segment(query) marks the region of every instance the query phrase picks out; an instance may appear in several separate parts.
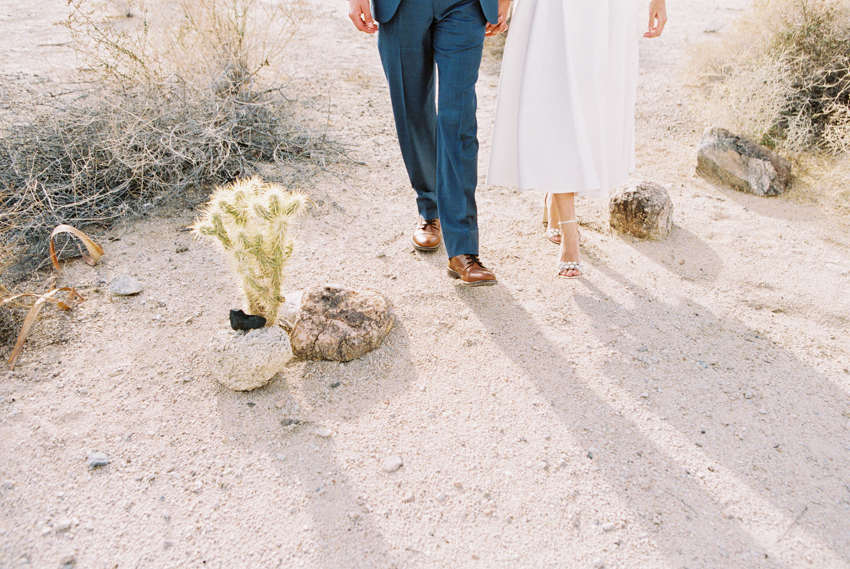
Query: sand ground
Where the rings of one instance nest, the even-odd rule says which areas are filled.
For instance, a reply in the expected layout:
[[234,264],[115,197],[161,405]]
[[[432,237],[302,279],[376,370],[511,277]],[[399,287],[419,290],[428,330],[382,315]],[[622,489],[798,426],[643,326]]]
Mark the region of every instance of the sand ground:
[[[544,238],[539,218],[542,196],[482,185],[478,193],[483,261],[498,273],[499,286],[467,291],[445,276],[445,253],[418,254],[409,246],[416,210],[399,154],[374,38],[355,32],[342,0],[317,0],[283,63],[305,113],[324,117],[329,132],[366,165],[340,164],[308,189],[320,206],[301,221],[286,289],[330,282],[381,291],[393,303],[396,325],[381,348],[350,364],[293,362],[268,386],[246,394],[229,391],[213,381],[204,363],[203,348],[241,300],[217,250],[184,232],[195,212],[172,211],[121,224],[100,237],[107,254],[95,268],[72,260],[63,269],[59,283],[78,285],[88,302],[37,324],[16,371],[0,374],[0,567],[59,567],[64,560],[84,568],[290,567],[683,568],[850,568],[850,258],[847,226],[796,189],[784,198],[763,199],[712,186],[694,176],[695,150],[702,132],[681,77],[688,45],[722,35],[746,0],[677,0],[670,2],[670,24],[661,40],[642,43],[638,120],[638,177],[667,186],[675,206],[674,233],[660,242],[642,242],[610,234],[604,202],[579,203],[586,278],[573,281],[555,279],[555,248]],[[66,31],[53,25],[67,10],[64,0],[0,0],[0,73],[26,82],[54,79],[76,64]],[[498,57],[488,52],[479,83],[482,175],[486,167],[498,78]],[[111,298],[106,284],[119,273],[135,276],[146,290],[135,298]],[[106,453],[110,465],[89,471],[86,458],[91,451]],[[394,453],[403,457],[403,468],[387,475],[380,465]]]

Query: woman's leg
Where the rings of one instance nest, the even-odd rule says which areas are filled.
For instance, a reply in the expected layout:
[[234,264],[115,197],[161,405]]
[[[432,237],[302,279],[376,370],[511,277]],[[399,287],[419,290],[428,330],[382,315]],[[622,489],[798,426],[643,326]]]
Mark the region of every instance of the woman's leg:
[[[552,224],[553,213],[562,235],[559,256],[559,262],[580,262],[579,235],[575,207],[574,193],[551,193],[550,222]],[[576,277],[581,275],[580,269],[565,269],[558,274],[566,277]]]

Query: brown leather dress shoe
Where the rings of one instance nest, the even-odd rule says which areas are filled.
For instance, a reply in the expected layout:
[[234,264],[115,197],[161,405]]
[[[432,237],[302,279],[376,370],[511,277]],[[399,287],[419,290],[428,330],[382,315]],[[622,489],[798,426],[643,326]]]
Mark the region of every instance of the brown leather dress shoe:
[[483,266],[477,255],[465,254],[450,258],[448,262],[447,272],[449,276],[455,279],[461,279],[462,284],[466,286],[486,286],[498,284],[496,278],[493,272]]
[[415,249],[423,251],[434,251],[440,247],[442,240],[439,219],[425,219],[420,216],[420,221],[418,226],[412,237],[413,244]]

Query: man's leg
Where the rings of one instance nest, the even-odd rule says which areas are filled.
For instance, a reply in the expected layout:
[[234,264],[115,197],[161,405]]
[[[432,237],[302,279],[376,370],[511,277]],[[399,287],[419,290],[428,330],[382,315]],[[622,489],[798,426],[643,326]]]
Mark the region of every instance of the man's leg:
[[434,56],[430,27],[434,16],[431,2],[416,1],[401,2],[396,13],[388,22],[380,24],[378,34],[378,48],[389,86],[397,132],[402,154],[412,187],[416,190],[418,211],[425,220],[439,218],[436,192],[437,150],[436,136],[437,132],[435,101],[435,75]]
[[475,86],[481,61],[486,21],[478,0],[433,0],[438,9],[433,26],[433,47],[439,75],[439,87],[437,127],[437,201],[442,227],[443,237],[449,258],[467,254],[478,255],[479,245],[475,191],[478,179],[477,162],[478,151]]

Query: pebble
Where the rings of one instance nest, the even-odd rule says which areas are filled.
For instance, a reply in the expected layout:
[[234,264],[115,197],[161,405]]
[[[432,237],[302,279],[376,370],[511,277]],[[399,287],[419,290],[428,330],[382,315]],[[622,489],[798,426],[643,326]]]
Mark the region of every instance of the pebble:
[[414,500],[414,494],[411,492],[404,495],[401,500],[404,503],[412,503]]
[[753,398],[753,395],[751,391],[745,391],[743,394],[744,398],[749,400]]
[[53,529],[58,533],[66,531],[72,528],[72,521],[69,519],[60,519],[55,525]]
[[314,433],[318,436],[323,438],[327,438],[331,437],[332,433],[331,429],[325,428],[319,428],[314,431]]
[[612,522],[607,522],[601,526],[602,531],[604,532],[608,532],[612,531],[616,529],[616,525]]
[[438,495],[437,493],[436,500],[439,502],[444,502],[447,500],[447,496],[443,493],[439,493]]
[[706,369],[709,367],[707,363],[701,360],[697,362],[702,369]]
[[109,464],[109,460],[106,454],[99,452],[90,452],[87,458],[89,469],[93,469],[98,467],[105,466]]
[[599,558],[594,561],[593,566],[596,569],[600,569],[604,568],[605,564],[603,560]]
[[134,278],[126,275],[119,275],[113,279],[109,286],[110,293],[117,296],[129,296],[136,295],[142,292],[143,290],[141,283]]
[[2,486],[5,490],[10,490],[14,488],[15,484],[16,484],[14,480],[7,480],[3,481]]
[[64,569],[72,567],[76,564],[76,558],[75,553],[69,552],[61,555],[59,560],[60,568]]
[[645,399],[648,398],[649,398],[649,393],[645,391],[640,394],[640,397]]
[[403,458],[399,455],[392,455],[384,460],[382,467],[383,471],[387,473],[391,473],[396,471],[400,469],[403,465]]

